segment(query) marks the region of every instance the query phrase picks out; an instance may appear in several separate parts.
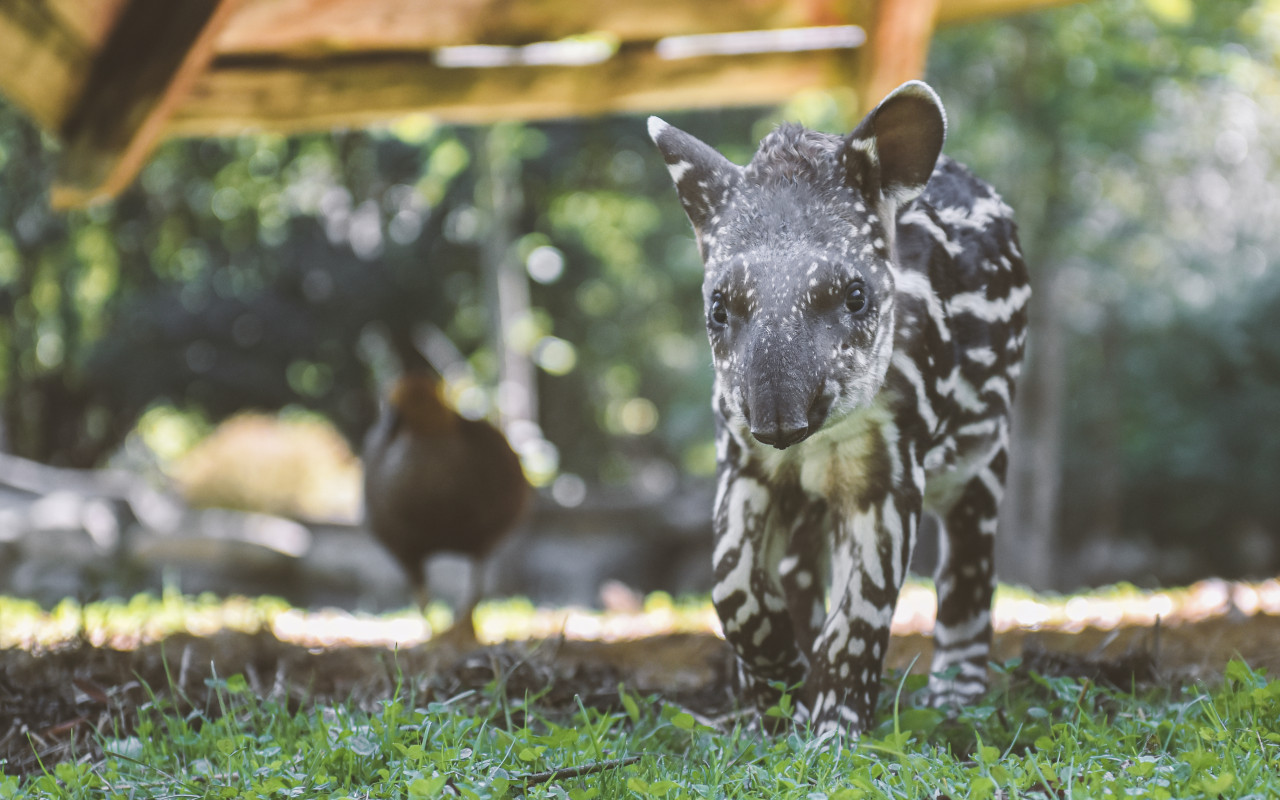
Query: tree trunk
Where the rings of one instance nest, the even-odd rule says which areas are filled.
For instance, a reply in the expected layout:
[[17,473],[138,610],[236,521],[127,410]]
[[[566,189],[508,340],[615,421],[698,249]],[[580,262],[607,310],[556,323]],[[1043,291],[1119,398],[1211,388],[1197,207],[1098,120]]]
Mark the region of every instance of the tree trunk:
[[1028,354],[1015,405],[1010,467],[1006,495],[1001,511],[1001,535],[997,542],[996,569],[1002,581],[1025,585],[1038,590],[1060,588],[1061,577],[1055,563],[1059,503],[1062,474],[1062,427],[1066,376],[1064,331],[1059,316],[1061,285],[1058,269],[1044,266],[1039,271],[1029,316]]
[[1040,590],[1060,588],[1071,579],[1057,562],[1063,462],[1063,424],[1066,399],[1066,333],[1062,311],[1066,302],[1060,266],[1063,248],[1059,234],[1069,215],[1069,175],[1064,143],[1056,130],[1045,130],[1044,135],[1048,145],[1037,197],[1041,200],[1038,210],[1031,202],[1020,207],[1029,223],[1023,242],[1032,277],[1033,293],[1029,310],[1027,355],[1015,403],[1009,472],[996,551],[997,572],[1001,580]]
[[523,202],[520,182],[521,164],[519,153],[520,126],[499,125],[491,128],[484,141],[482,163],[482,178],[478,191],[489,222],[483,252],[491,333],[499,363],[499,379],[497,405],[504,429],[516,421],[536,422],[538,415],[535,369],[530,357],[530,343],[519,340],[521,325],[530,318],[530,298],[527,278],[515,250],[516,228]]
[[1093,423],[1090,439],[1091,467],[1090,502],[1084,532],[1088,538],[1112,542],[1120,537],[1123,527],[1123,486],[1124,472],[1122,438],[1123,434],[1121,386],[1123,382],[1123,328],[1114,304],[1105,308],[1098,339],[1100,372],[1096,387],[1097,415]]

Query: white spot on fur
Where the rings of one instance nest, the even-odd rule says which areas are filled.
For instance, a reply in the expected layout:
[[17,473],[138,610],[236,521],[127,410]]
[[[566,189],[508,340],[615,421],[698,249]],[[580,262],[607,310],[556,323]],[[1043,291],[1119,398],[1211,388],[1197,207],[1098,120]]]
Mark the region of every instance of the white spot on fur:
[[[681,161],[668,165],[668,170],[674,183],[678,184],[687,172],[692,168],[692,163]],[[713,225],[718,222],[718,218],[712,218]],[[699,185],[704,186],[701,182]]]
[[986,322],[1004,323],[1009,321],[1015,313],[1021,310],[1030,298],[1031,290],[1029,285],[1023,285],[1012,289],[1006,298],[988,301],[985,289],[953,296],[946,304],[948,311],[952,314],[967,314],[972,315]]

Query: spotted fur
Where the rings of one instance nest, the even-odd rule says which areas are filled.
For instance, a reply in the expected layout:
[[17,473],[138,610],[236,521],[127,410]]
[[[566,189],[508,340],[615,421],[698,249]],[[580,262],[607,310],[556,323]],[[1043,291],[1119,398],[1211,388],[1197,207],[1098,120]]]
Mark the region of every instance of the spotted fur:
[[739,662],[742,691],[762,708],[777,702],[779,688],[801,684],[798,718],[824,731],[858,732],[870,725],[896,601],[924,513],[936,513],[944,532],[936,581],[939,598],[930,694],[936,705],[962,703],[984,691],[991,632],[993,537],[1006,474],[1010,412],[1024,348],[1029,284],[1010,210],[987,184],[941,153],[946,117],[933,90],[913,81],[894,91],[846,138],[784,124],[764,139],[750,164],[740,168],[700,141],[654,117],[648,124],[693,226],[705,266],[704,299],[715,370],[718,482],[715,504],[714,603]]

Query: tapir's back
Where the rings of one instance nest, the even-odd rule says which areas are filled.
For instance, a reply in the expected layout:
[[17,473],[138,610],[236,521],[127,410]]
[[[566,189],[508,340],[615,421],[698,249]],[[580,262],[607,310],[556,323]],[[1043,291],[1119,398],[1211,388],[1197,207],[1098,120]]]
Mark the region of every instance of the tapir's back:
[[[990,185],[973,175],[967,168],[946,156],[942,156],[921,196],[899,214],[898,264],[905,269],[920,269],[923,262],[934,264],[929,276],[935,290],[945,302],[958,295],[978,291],[983,291],[989,300],[1003,299],[1028,286],[1027,271],[1018,244],[1012,211]],[[939,249],[948,256],[945,262],[932,258],[930,254]]]
[[945,323],[945,335],[933,330],[900,330],[904,338],[934,339],[912,348],[920,357],[921,375],[935,383],[940,417],[951,422],[941,434],[950,435],[978,420],[1007,417],[1023,354],[1030,289],[1027,269],[1020,250],[1011,210],[989,185],[977,178],[963,166],[944,156],[940,160],[922,195],[899,214],[897,247],[900,270],[924,274],[939,303],[932,316],[922,304],[921,313],[912,315],[918,327],[939,328]]

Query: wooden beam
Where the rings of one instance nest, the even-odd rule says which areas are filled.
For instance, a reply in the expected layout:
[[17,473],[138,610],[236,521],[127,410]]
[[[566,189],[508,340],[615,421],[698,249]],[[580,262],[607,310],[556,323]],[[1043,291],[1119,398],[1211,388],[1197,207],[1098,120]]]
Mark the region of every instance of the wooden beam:
[[[227,133],[250,127],[297,130],[366,124],[414,111],[430,111],[452,121],[480,123],[518,117],[534,119],[650,109],[774,104],[803,89],[856,85],[864,102],[871,102],[905,78],[921,75],[931,27],[1064,4],[1073,0],[769,0],[616,0],[570,4],[559,0],[21,0],[0,2],[0,90],[62,139],[66,147],[52,201],[61,208],[117,193],[129,182],[164,133]],[[872,37],[856,71],[848,50],[662,61],[649,48],[662,36],[851,23],[866,26]],[[522,66],[487,69],[448,69],[435,66],[431,49],[472,44],[521,44],[603,31],[621,44],[617,57],[591,67]],[[215,54],[223,55],[214,74],[200,78]],[[194,87],[192,105],[183,109],[184,98]]]
[[[623,42],[651,41],[667,36],[841,24],[869,24],[877,0],[619,0],[568,3],[561,0],[347,0],[247,0],[218,39],[219,55],[265,55],[320,56],[337,53],[421,50],[475,44],[523,44],[603,31]],[[936,4],[938,25],[956,24],[976,19],[1026,12],[1079,0],[947,0]]]
[[1026,13],[1079,2],[1081,0],[945,0],[938,5],[936,22],[939,26],[971,22],[982,19]]
[[854,76],[856,52],[849,49],[726,56],[711,56],[664,60],[647,47],[626,48],[603,63],[587,66],[530,66],[482,68],[441,68],[429,54],[407,53],[356,59],[284,61],[216,60],[169,122],[168,134],[187,136],[230,134],[253,128],[289,132],[372,124],[415,112],[429,112],[451,122],[474,124],[511,119],[542,119],[670,109],[777,104],[805,89],[848,86]]
[[120,14],[127,4],[127,0],[96,0],[90,3],[83,0],[41,0],[69,31],[73,32],[80,40],[88,45],[91,52],[96,52],[106,40]]
[[940,4],[939,0],[880,0],[868,32],[867,45],[862,50],[861,80],[858,84],[860,103],[863,109],[870,109],[893,89],[905,81],[923,78],[936,15]]
[[130,0],[92,64],[76,104],[65,117],[60,132],[64,148],[51,198],[54,207],[76,207],[118,193],[132,180],[161,135],[166,121],[213,57],[216,34],[229,19],[239,0]]
[[92,55],[90,45],[68,27],[56,12],[43,0],[6,0],[0,7],[0,91],[47,130],[58,131],[72,98],[78,93]]
[[[648,41],[675,34],[695,34],[835,24],[865,24],[871,16],[865,11],[875,0],[650,0],[613,0],[609,2],[565,2],[558,0],[433,0],[248,0],[219,39],[218,50],[222,55],[289,54],[415,50],[473,44],[523,44],[594,32],[607,32],[622,41]],[[938,24],[952,24],[980,18],[1020,13],[1079,0],[944,0],[938,10]]]
[[428,50],[441,47],[482,44],[520,45],[603,31],[623,42],[656,40],[668,35],[710,33],[854,23],[859,21],[831,10],[848,2],[833,0],[617,0],[574,2],[559,0],[315,0],[248,0],[218,39],[219,55],[289,54],[294,56],[362,52]]

